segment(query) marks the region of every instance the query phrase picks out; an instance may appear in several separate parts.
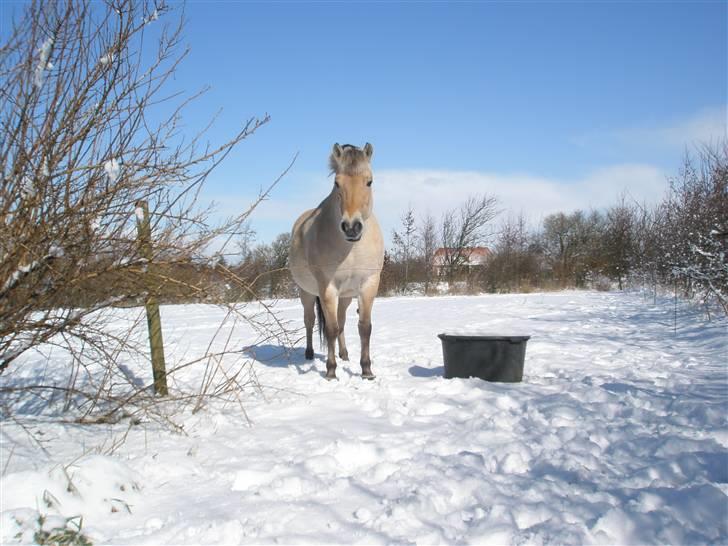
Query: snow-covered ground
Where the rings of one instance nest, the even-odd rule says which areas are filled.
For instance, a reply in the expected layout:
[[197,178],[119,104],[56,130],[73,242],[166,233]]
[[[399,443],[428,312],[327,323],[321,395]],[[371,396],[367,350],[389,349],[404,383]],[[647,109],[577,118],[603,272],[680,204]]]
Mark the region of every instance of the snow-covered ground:
[[[347,331],[352,362],[339,362],[339,382],[325,382],[322,353],[311,363],[304,360],[302,346],[288,354],[273,342],[257,348],[254,371],[262,388],[244,392],[241,404],[213,404],[194,414],[188,411],[173,418],[185,431],[176,433],[154,423],[78,426],[42,416],[22,423],[42,433],[43,452],[13,420],[2,425],[1,543],[32,540],[39,514],[83,517],[83,531],[93,542],[121,544],[359,543],[374,544],[691,544],[728,542],[728,338],[725,319],[709,321],[681,305],[674,331],[672,302],[644,300],[638,294],[563,292],[545,294],[380,299],[375,302],[372,353],[375,382],[359,379],[355,304],[350,308]],[[439,332],[457,329],[530,334],[523,384],[496,384],[474,379],[444,379]],[[161,311],[170,353],[204,351],[223,313],[207,306],[168,306]],[[302,312],[296,301],[280,301],[274,307],[281,318],[302,323]],[[45,369],[46,362],[30,355],[24,362],[24,375]],[[256,336],[241,324],[233,332],[242,348]],[[132,371],[148,381],[149,372],[141,368]],[[4,374],[3,383],[13,382],[12,372]],[[64,520],[48,517],[46,527]]]

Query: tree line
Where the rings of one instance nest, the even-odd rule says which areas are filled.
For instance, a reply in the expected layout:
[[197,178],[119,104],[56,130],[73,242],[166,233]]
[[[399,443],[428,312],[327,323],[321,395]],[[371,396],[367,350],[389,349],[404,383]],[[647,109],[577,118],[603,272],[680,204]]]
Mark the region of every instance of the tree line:
[[[483,209],[485,197],[471,198],[460,208],[446,213],[438,224],[429,214],[418,218],[410,209],[403,214],[400,228],[393,233],[393,243],[387,254],[384,276],[384,291],[402,294],[414,288],[428,294],[439,287],[438,282],[447,281],[446,289],[473,292],[506,292],[589,287],[607,289],[646,286],[655,291],[670,290],[683,297],[716,304],[728,313],[728,148],[723,144],[713,147],[704,147],[695,154],[687,155],[679,172],[667,180],[665,195],[656,204],[648,205],[632,200],[626,193],[617,197],[614,204],[602,210],[558,212],[547,216],[535,226],[522,214],[498,214],[493,200]],[[459,268],[464,248],[489,243],[489,257],[481,267]],[[445,268],[435,262],[435,248],[446,249]]]

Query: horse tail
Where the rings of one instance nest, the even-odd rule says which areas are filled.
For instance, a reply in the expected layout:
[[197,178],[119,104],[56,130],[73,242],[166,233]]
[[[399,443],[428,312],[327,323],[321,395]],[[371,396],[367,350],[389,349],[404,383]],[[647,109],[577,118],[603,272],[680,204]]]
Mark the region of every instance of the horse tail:
[[321,347],[327,348],[327,340],[325,334],[326,325],[326,321],[319,296],[316,296],[315,301],[316,313],[318,321],[318,331],[320,343]]

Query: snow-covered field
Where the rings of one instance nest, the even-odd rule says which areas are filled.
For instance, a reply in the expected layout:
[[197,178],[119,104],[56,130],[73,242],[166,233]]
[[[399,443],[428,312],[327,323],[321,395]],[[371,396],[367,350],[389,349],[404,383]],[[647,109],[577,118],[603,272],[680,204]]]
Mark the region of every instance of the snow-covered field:
[[[564,292],[524,295],[380,299],[375,302],[372,353],[375,382],[359,379],[355,304],[350,307],[347,331],[352,362],[339,362],[339,382],[324,381],[324,357],[319,350],[313,364],[304,360],[302,346],[289,355],[273,343],[259,348],[254,370],[262,387],[245,393],[242,402],[251,425],[238,404],[216,405],[174,417],[185,430],[177,434],[154,423],[80,426],[41,417],[23,423],[42,432],[42,450],[10,419],[2,424],[0,543],[31,541],[39,514],[83,517],[83,531],[93,542],[121,544],[359,543],[372,544],[715,544],[728,542],[728,338],[725,319],[707,322],[700,314],[680,306],[674,331],[672,302],[645,300],[636,294]],[[523,384],[496,384],[474,379],[442,379],[442,350],[436,334],[453,329],[530,334]],[[206,306],[163,307],[164,334],[171,352],[205,350],[222,312]],[[297,301],[280,301],[274,307],[281,318],[303,322]],[[250,344],[253,333],[241,325],[233,333],[241,347]],[[28,356],[23,369],[44,369],[47,363]],[[109,447],[126,432],[125,440],[108,456]],[[6,384],[14,379],[9,372],[1,379]],[[46,527],[63,520],[48,517]],[[147,370],[134,370],[148,380]]]

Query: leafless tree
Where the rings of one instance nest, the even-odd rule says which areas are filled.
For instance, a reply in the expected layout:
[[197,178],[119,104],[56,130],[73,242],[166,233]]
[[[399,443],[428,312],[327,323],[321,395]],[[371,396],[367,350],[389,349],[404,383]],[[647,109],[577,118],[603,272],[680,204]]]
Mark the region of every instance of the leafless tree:
[[443,214],[441,226],[441,241],[444,252],[442,264],[442,269],[448,282],[452,282],[455,277],[467,260],[467,249],[484,245],[492,236],[491,222],[496,218],[499,213],[497,197],[484,194],[471,196],[458,208],[450,210]]
[[616,204],[607,209],[605,217],[605,223],[602,238],[602,247],[605,264],[605,274],[612,278],[616,278],[620,291],[624,288],[626,279],[631,272],[636,243],[635,238],[635,227],[636,209],[629,202],[626,195],[622,193]]
[[484,287],[490,291],[510,291],[523,290],[537,285],[540,281],[540,264],[541,255],[540,248],[536,243],[536,236],[529,230],[525,216],[521,212],[518,216],[508,215],[501,224],[494,247],[492,255],[489,259],[483,275]]
[[681,172],[670,180],[670,192],[662,205],[661,223],[659,233],[662,261],[661,272],[678,285],[686,296],[698,295],[705,300],[715,300],[728,314],[728,143],[723,142],[715,147],[705,146],[700,150],[697,159],[687,154]]
[[575,211],[569,214],[557,213],[548,216],[544,219],[541,237],[541,245],[548,264],[555,279],[561,287],[573,285],[578,286],[583,286],[589,272],[598,270],[599,245],[598,245],[601,220],[600,214],[596,211],[587,214],[582,211]]
[[269,297],[275,298],[286,297],[292,297],[298,294],[287,267],[291,236],[290,232],[285,232],[280,234],[268,245],[261,246],[262,270],[264,273],[264,278],[262,279],[265,283]]
[[398,230],[393,230],[392,237],[394,255],[394,259],[403,266],[403,273],[399,287],[401,292],[405,292],[410,281],[410,271],[412,267],[415,256],[416,222],[414,212],[410,206],[406,212],[401,217],[401,228]]
[[416,237],[419,256],[422,262],[423,270],[424,290],[426,295],[430,293],[434,270],[434,263],[435,253],[437,249],[437,227],[435,219],[429,212],[420,221]]
[[[205,141],[205,131],[190,135],[180,126],[181,116],[190,99],[169,93],[165,87],[187,52],[181,49],[182,15],[159,2],[130,0],[46,2],[37,0],[27,5],[0,50],[0,373],[7,373],[26,351],[51,344],[67,350],[75,366],[87,371],[103,362],[108,385],[127,376],[116,365],[120,351],[143,349],[126,334],[110,333],[101,317],[111,306],[141,303],[157,291],[175,289],[178,293],[204,301],[219,301],[201,275],[195,283],[179,273],[216,261],[214,249],[223,255],[230,241],[234,241],[256,203],[236,217],[214,223],[209,209],[200,206],[200,190],[213,169],[241,142],[269,120],[267,116],[242,121],[240,130],[225,142],[215,145]],[[154,254],[151,260],[144,256],[135,236],[141,201],[148,203],[152,224]],[[86,408],[95,407],[94,394],[81,393]],[[223,268],[231,283],[237,279]]]
[[255,246],[255,242],[257,234],[248,220],[242,225],[236,241],[236,252],[242,262],[250,258]]

